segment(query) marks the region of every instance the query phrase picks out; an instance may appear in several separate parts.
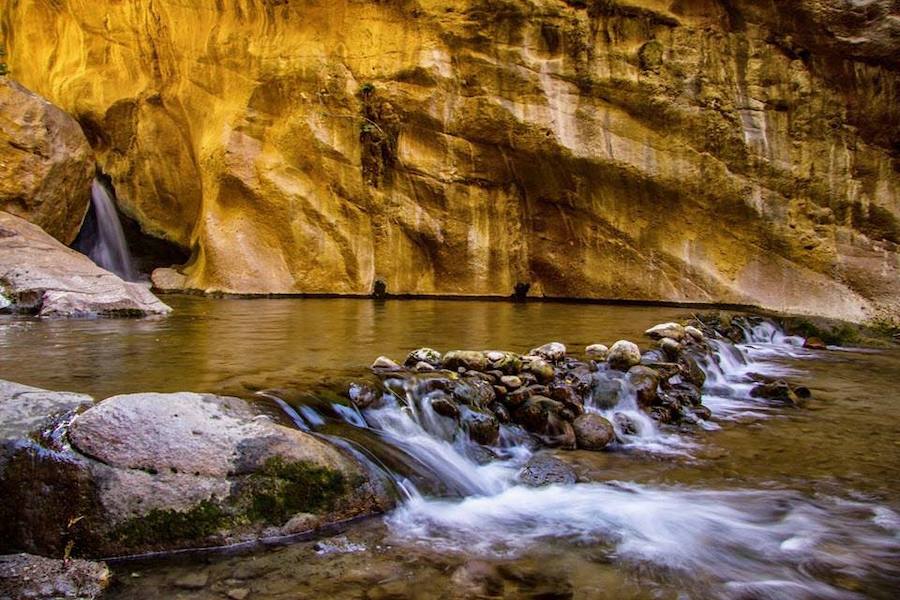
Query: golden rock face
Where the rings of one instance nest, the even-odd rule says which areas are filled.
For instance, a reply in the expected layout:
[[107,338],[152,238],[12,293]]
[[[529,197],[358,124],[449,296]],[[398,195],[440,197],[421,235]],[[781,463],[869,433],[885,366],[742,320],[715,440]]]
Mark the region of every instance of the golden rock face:
[[45,232],[67,245],[74,240],[81,226],[90,202],[90,184],[96,170],[91,149],[77,122],[60,109],[9,79],[0,76],[0,211],[7,211],[40,226]]
[[859,320],[883,310],[896,315],[900,294],[900,226],[896,142],[900,137],[896,40],[889,1],[878,0],[858,15],[829,1],[801,1],[776,9],[745,0],[382,0],[10,1],[2,11],[11,75],[72,113],[83,126],[125,209],[146,231],[193,250],[183,273],[186,288],[241,293],[370,293],[376,280],[385,281],[388,293],[509,295],[522,282],[536,295],[747,303]]

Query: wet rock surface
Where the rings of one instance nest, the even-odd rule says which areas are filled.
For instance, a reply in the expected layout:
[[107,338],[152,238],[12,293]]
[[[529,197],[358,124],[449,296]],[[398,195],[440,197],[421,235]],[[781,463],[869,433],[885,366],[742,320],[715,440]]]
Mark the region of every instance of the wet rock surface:
[[58,560],[28,554],[0,555],[0,600],[46,600],[64,598],[91,600],[99,596],[110,583],[110,571],[104,563],[76,559]]
[[143,285],[124,281],[117,276],[97,266],[87,257],[63,245],[36,226],[9,213],[0,211],[0,312],[13,312],[35,314],[43,317],[146,316],[168,314],[171,309],[159,300]]
[[213,545],[295,533],[340,520],[383,510],[392,502],[379,481],[372,480],[356,460],[307,433],[279,425],[243,400],[235,398],[189,393],[161,394],[145,393],[110,397],[73,418],[68,411],[44,431],[32,432],[4,443],[0,484],[6,492],[0,511],[0,536],[3,548],[59,555],[69,546],[80,556],[104,556]]
[[577,476],[573,468],[562,460],[546,453],[540,453],[531,458],[518,473],[518,479],[521,483],[533,487],[555,484],[572,484],[576,482]]

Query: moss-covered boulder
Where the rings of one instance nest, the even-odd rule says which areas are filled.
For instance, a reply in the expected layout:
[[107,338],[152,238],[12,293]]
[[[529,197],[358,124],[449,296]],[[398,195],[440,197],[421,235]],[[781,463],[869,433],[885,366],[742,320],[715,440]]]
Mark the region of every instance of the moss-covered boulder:
[[288,535],[349,518],[381,511],[390,506],[389,494],[354,459],[312,435],[277,424],[241,399],[204,394],[184,393],[167,394],[147,393],[116,396],[103,401],[67,422],[60,422],[49,432],[6,445],[0,481],[5,496],[0,506],[1,550],[22,550],[52,555],[61,554],[68,544],[77,556],[105,556],[226,544],[263,537]]

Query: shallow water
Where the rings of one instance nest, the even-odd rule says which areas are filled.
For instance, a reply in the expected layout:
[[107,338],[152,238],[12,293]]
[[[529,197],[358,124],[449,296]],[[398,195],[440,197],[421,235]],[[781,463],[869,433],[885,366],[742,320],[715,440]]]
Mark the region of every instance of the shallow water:
[[[868,352],[842,350],[808,351],[780,339],[741,346],[748,365],[728,362],[719,381],[712,376],[703,397],[714,417],[705,427],[665,427],[606,452],[557,452],[579,472],[579,484],[532,489],[515,484],[515,472],[531,451],[517,447],[502,460],[480,468],[465,457],[458,443],[430,434],[415,438],[417,423],[400,419],[401,411],[365,415],[375,432],[402,432],[411,449],[452,463],[467,498],[440,498],[416,493],[393,513],[354,524],[330,539],[117,565],[113,598],[144,598],[346,598],[894,598],[900,582],[900,398],[900,352],[896,349]],[[684,309],[563,304],[513,304],[494,302],[322,300],[218,300],[170,296],[176,315],[160,321],[43,322],[18,318],[0,319],[0,377],[46,387],[88,392],[100,397],[127,391],[188,389],[251,395],[261,388],[304,391],[325,381],[342,382],[361,375],[379,353],[400,359],[414,347],[527,349],[549,340],[563,341],[575,352],[588,343],[640,338],[647,326],[687,314]],[[810,387],[813,397],[805,408],[785,408],[747,399],[743,371],[774,373]],[[271,393],[291,401],[300,423],[316,427],[322,412],[301,404],[304,394]],[[321,426],[337,434],[352,424]]]

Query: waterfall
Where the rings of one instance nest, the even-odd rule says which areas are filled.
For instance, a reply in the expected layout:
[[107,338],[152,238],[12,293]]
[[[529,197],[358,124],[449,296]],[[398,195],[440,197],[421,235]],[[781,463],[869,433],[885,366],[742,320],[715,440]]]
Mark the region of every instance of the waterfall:
[[114,273],[126,281],[136,281],[138,276],[126,243],[125,237],[113,197],[113,193],[104,182],[95,177],[91,187],[91,208],[80,233],[74,244],[75,248],[88,256],[99,266]]

